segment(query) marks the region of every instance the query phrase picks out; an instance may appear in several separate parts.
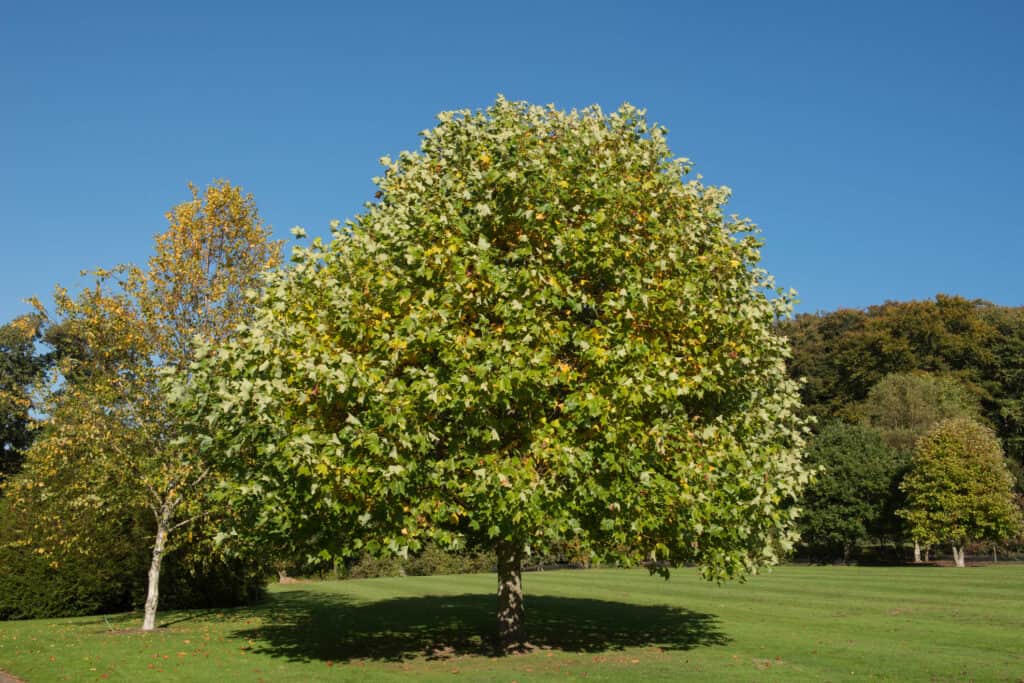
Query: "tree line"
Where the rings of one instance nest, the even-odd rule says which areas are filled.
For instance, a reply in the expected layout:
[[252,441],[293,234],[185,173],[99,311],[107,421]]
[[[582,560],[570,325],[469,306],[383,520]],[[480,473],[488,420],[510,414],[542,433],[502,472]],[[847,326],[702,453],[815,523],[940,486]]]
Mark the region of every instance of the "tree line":
[[806,491],[801,519],[801,552],[816,559],[848,559],[866,544],[886,545],[898,551],[909,541],[917,552],[939,543],[951,545],[956,563],[962,565],[962,549],[966,542],[1020,543],[1020,495],[1024,490],[1022,436],[1024,410],[1024,310],[940,294],[933,301],[889,302],[863,310],[842,309],[834,312],[802,315],[778,325],[791,344],[790,374],[801,379],[804,410],[817,424],[808,451],[808,462],[821,468],[815,483]]

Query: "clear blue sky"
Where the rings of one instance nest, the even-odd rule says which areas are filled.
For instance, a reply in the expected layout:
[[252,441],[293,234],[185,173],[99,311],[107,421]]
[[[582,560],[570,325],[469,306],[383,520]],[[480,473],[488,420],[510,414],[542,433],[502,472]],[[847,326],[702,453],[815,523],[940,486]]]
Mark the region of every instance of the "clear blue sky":
[[1021,262],[1024,244],[1024,2],[578,2],[196,3],[8,2],[0,4],[0,322],[29,309],[20,300],[31,295],[48,296],[54,284],[78,287],[80,269],[144,261],[169,207],[188,198],[186,183],[225,178],[253,193],[264,217],[282,238],[293,224],[326,236],[330,219],[352,217],[372,194],[378,156],[418,147],[418,135],[440,110],[486,107],[497,95],[572,108],[597,103],[609,110],[628,100],[668,127],[674,153],[692,158],[707,182],[734,188],[733,210],[763,227],[765,264],[782,285],[800,290],[802,312],[956,293],[1009,305],[1024,305]]

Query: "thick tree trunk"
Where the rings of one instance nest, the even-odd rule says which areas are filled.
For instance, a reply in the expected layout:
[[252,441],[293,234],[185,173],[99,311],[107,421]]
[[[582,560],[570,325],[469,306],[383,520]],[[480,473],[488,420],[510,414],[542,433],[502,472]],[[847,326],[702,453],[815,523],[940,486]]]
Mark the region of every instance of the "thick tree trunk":
[[963,546],[952,545],[955,565],[957,567],[965,567],[964,554]]
[[498,591],[498,607],[497,612],[499,644],[503,651],[508,651],[523,648],[525,640],[524,606],[521,573],[523,549],[520,544],[502,541],[497,545]]
[[168,532],[169,520],[164,513],[157,516],[157,531],[152,553],[151,563],[148,575],[148,588],[144,611],[144,619],[142,629],[146,631],[154,630],[156,626],[156,618],[159,595],[159,581],[162,561]]
[[915,538],[914,543],[914,560],[913,558],[914,563],[921,563],[921,550],[919,542]]

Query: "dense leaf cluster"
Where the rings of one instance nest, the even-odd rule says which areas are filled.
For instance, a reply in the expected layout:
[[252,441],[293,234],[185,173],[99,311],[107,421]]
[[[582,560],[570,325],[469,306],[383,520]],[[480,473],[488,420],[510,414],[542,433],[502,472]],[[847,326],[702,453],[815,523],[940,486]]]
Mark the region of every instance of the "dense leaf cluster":
[[[870,523],[857,536],[856,543],[895,541],[897,545],[919,533],[895,513],[909,504],[899,485],[911,467],[911,455],[919,441],[943,421],[954,418],[977,421],[993,426],[1008,455],[1007,464],[1016,477],[1018,492],[1024,484],[1021,472],[1024,380],[1024,309],[1000,307],[984,302],[940,295],[933,301],[891,302],[863,310],[847,310],[799,316],[778,326],[793,346],[792,376],[806,380],[802,388],[806,410],[817,417],[823,427],[838,418],[876,431],[886,446],[884,453],[866,447],[880,461],[872,466],[863,462],[864,472],[891,472],[888,500],[883,507],[883,523],[872,531]],[[876,486],[847,475],[848,468],[859,461],[824,428],[810,449],[833,464],[822,469],[805,502],[804,551],[820,556],[823,538],[857,531],[858,522],[869,523],[871,515],[850,522],[843,505],[821,494],[836,490],[866,506],[876,499]],[[890,462],[905,462],[905,468],[888,468]],[[917,540],[926,546],[934,534]],[[826,535],[821,524],[831,519]],[[999,488],[988,495],[1005,495]],[[832,557],[841,556],[837,547]]]
[[853,420],[857,405],[868,397],[869,390],[888,374],[915,371],[954,376],[981,403],[983,416],[994,428],[1008,455],[1019,463],[1024,461],[1024,308],[1003,307],[982,301],[972,301],[956,296],[939,295],[932,301],[889,302],[862,310],[842,309],[833,312],[801,315],[778,326],[792,346],[791,377],[806,379],[801,395],[808,412],[821,418],[836,417]]
[[877,431],[863,426],[834,422],[822,429],[811,441],[808,451],[808,464],[819,468],[818,478],[806,491],[800,521],[801,543],[806,553],[817,559],[830,560],[837,558],[850,560],[861,541],[891,537],[895,527],[893,498],[898,483],[907,466],[905,454],[888,448]]
[[422,151],[385,160],[376,204],[335,232],[333,241],[295,250],[293,267],[273,275],[242,338],[203,351],[184,397],[206,429],[209,453],[221,453],[237,480],[237,507],[256,510],[247,529],[267,540],[328,553],[405,553],[433,540],[445,547],[509,543],[536,552],[569,539],[597,557],[620,561],[699,562],[710,577],[734,576],[771,561],[790,544],[794,502],[806,478],[796,385],[785,374],[786,346],[771,326],[789,311],[789,299],[757,265],[760,248],[751,224],[722,216],[728,191],[685,179],[690,162],[670,156],[663,130],[629,105],[608,116],[595,108],[569,113],[500,100],[485,112],[444,113],[437,128],[423,133]]
[[991,430],[975,422],[961,418],[945,420],[918,442],[912,458],[912,468],[900,485],[907,498],[906,507],[899,512],[907,521],[914,536],[927,543],[952,542],[955,548],[962,547],[968,540],[985,539],[1000,540],[1020,532],[1022,515],[1011,491],[1012,477],[1005,464],[1001,446]]
[[32,441],[30,412],[31,404],[30,389],[45,370],[49,362],[48,358],[37,353],[35,346],[40,334],[40,316],[29,315],[20,317],[0,327],[0,485],[19,470],[26,450]]

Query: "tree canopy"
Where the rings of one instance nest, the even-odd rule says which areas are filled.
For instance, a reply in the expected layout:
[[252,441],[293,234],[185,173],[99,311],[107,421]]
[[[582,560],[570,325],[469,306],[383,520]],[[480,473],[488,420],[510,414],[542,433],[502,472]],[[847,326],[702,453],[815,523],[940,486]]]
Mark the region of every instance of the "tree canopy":
[[46,367],[48,360],[36,352],[35,346],[40,334],[41,320],[39,315],[27,315],[19,317],[0,327],[0,486],[10,476],[20,469],[25,451],[32,441],[30,412],[31,404],[31,390],[34,383],[39,380]]
[[852,410],[862,423],[878,430],[889,447],[910,454],[918,439],[943,420],[955,417],[979,418],[981,410],[978,398],[971,395],[961,383],[949,375],[936,375],[919,372],[893,373],[885,376],[869,390],[867,398]]
[[507,645],[522,638],[519,568],[523,556],[569,538],[603,560],[659,568],[695,561],[711,579],[738,576],[774,561],[793,539],[794,502],[807,476],[800,462],[803,439],[796,384],[785,376],[786,343],[773,333],[773,322],[790,311],[790,299],[758,265],[760,243],[750,222],[723,216],[729,190],[688,179],[690,161],[671,157],[662,127],[646,122],[643,112],[627,105],[608,116],[595,107],[569,113],[500,99],[485,111],[443,113],[436,128],[423,132],[421,151],[384,159],[377,197],[366,212],[334,230],[334,239],[294,251],[294,265],[270,278],[253,321],[237,341],[204,347],[186,395],[196,419],[207,425],[207,447],[235,471],[239,510],[247,500],[256,512],[243,532],[325,553],[407,553],[432,540],[446,547],[483,544],[499,550],[500,637]]
[[1021,511],[1014,498],[1012,490],[1013,481],[1005,463],[1002,448],[991,430],[967,418],[952,418],[940,423],[919,441],[912,459],[912,467],[900,486],[907,495],[906,506],[900,513],[907,521],[915,537],[927,543],[948,542],[952,544],[956,565],[963,566],[963,547],[969,540],[1002,540],[1021,531]]
[[887,446],[877,431],[861,425],[851,425],[836,421],[824,427],[810,442],[807,458],[808,465],[820,468],[815,481],[805,490],[800,521],[801,543],[820,559],[839,557],[849,560],[857,544],[873,537],[878,538],[892,531],[889,517],[893,512],[889,503],[905,464],[904,458]]
[[793,359],[789,366],[792,377],[805,380],[801,393],[807,412],[820,418],[858,419],[859,409],[873,387],[889,374],[919,371],[954,379],[962,384],[969,395],[980,400],[983,419],[994,427],[1009,456],[1019,465],[1024,462],[1024,308],[999,306],[983,301],[939,294],[934,300],[888,302],[862,310],[850,309],[803,315],[780,323],[778,329],[792,344]]

